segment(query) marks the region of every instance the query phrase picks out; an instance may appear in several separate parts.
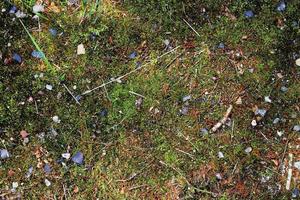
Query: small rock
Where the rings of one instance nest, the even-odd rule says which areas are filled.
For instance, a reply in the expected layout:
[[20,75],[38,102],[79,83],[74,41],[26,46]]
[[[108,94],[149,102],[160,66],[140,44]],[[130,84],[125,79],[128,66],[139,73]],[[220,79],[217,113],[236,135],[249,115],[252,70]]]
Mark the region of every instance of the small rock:
[[203,135],[201,136],[208,135],[209,132],[208,129],[204,128],[201,128],[200,130],[200,134]]
[[133,59],[137,57],[137,52],[133,51],[135,52],[132,52],[129,56],[130,59]]
[[29,138],[27,137],[23,139],[23,144],[25,145],[29,143]]
[[20,131],[20,134],[23,139],[27,137],[28,137],[29,134],[24,130]]
[[68,160],[70,157],[71,156],[70,153],[63,153],[62,156],[64,159]]
[[272,103],[272,101],[269,96],[265,96],[264,99],[265,102],[268,103]]
[[242,103],[242,98],[240,96],[235,103],[238,105],[241,105]]
[[273,120],[273,124],[277,124],[280,120],[280,118],[276,118]]
[[264,117],[265,116],[267,112],[266,109],[258,109],[255,111],[255,115],[261,115],[259,116]]
[[32,176],[33,171],[33,167],[31,165],[28,170],[28,171],[25,176],[26,178],[30,178],[31,174]]
[[81,55],[85,54],[85,49],[83,44],[79,44],[77,48],[77,55]]
[[183,106],[181,110],[180,108],[180,113],[183,115],[187,115],[189,110],[190,109],[186,106]]
[[45,179],[44,182],[47,187],[49,187],[51,184],[51,182],[47,179]]
[[183,102],[185,102],[191,99],[191,95],[186,95],[188,96],[184,96],[182,99]]
[[257,121],[256,120],[252,120],[251,124],[253,127],[257,126]]
[[222,42],[218,44],[218,48],[220,49],[224,49],[225,48],[225,44]]
[[45,170],[43,171],[47,174],[51,173],[52,170],[50,165],[47,163],[46,163],[43,169]]
[[248,19],[252,18],[253,16],[254,18],[254,14],[252,10],[248,10],[244,12],[244,16]]
[[0,149],[0,158],[3,159],[9,158],[10,156],[9,152],[5,149]]
[[12,188],[15,189],[18,187],[18,182],[13,182],[12,184]]
[[298,58],[295,63],[296,63],[297,66],[300,66],[300,58]]
[[47,90],[51,91],[53,88],[53,86],[49,84],[47,84],[46,87]]
[[139,97],[141,98],[139,98],[135,101],[135,105],[137,109],[141,109],[141,107],[143,102],[143,98]]
[[61,121],[58,116],[53,116],[52,118],[53,122],[58,123],[62,122]]
[[297,188],[293,189],[292,194],[292,198],[298,198],[300,194],[299,190],[300,189]]
[[283,92],[287,92],[288,90],[288,88],[284,86],[282,86],[280,90]]
[[22,64],[22,59],[20,55],[16,53],[14,53],[12,57],[12,59],[20,64],[21,62]]
[[245,153],[250,153],[252,151],[252,147],[248,147],[245,149]]
[[216,177],[218,180],[222,180],[222,177],[220,173],[218,173],[217,172]]
[[170,43],[171,42],[167,39],[163,41],[165,42],[164,43],[166,47],[169,47]]
[[54,37],[57,36],[57,30],[53,28],[50,28],[49,30],[50,34]]
[[281,1],[278,5],[276,9],[278,10],[276,11],[283,12],[286,8],[286,3],[283,1]]
[[277,131],[277,134],[280,138],[284,133],[284,131]]
[[100,112],[99,113],[100,116],[103,117],[107,117],[108,113],[108,110],[106,108],[102,108]]
[[300,125],[296,125],[293,127],[293,131],[298,132],[300,132]]
[[218,158],[220,159],[224,158],[224,154],[222,152],[218,152]]
[[81,165],[83,164],[84,158],[83,153],[79,151],[80,152],[78,152],[72,157],[72,161],[76,164]]
[[294,161],[294,167],[298,169],[299,171],[300,169],[300,161],[296,161],[295,163]]
[[34,5],[32,9],[33,10],[33,14],[34,12],[35,14],[40,12],[44,12],[44,6],[40,4],[35,4],[37,5]]
[[40,59],[45,57],[43,53],[43,52],[35,50],[33,51],[32,51],[31,55],[33,56],[31,57],[38,58]]

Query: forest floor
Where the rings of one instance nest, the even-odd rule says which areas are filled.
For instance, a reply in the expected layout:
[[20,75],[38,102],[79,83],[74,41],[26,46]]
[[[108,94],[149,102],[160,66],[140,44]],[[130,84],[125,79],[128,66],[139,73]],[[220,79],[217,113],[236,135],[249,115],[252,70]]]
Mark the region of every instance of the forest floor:
[[64,1],[0,1],[0,174],[0,199],[11,197],[26,199],[236,199],[280,199],[299,198],[300,166],[299,132],[300,128],[300,75],[299,71],[300,43],[300,1],[280,2],[276,0],[256,1],[237,0],[233,1],[208,0],[196,1],[143,1],[139,0],[125,1],[104,0],[87,3],[74,0]]

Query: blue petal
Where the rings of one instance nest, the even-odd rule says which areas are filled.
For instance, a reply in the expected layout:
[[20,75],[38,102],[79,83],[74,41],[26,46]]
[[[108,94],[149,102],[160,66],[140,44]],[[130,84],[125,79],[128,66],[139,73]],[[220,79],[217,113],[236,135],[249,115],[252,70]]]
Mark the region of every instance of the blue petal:
[[108,110],[105,108],[101,109],[101,111],[99,113],[100,116],[102,117],[106,117],[108,114]]
[[224,49],[225,48],[225,44],[221,42],[218,46],[219,49]]
[[282,1],[278,4],[277,9],[277,11],[281,12],[285,11],[286,7],[286,3],[283,1]]
[[50,165],[47,163],[46,163],[44,167],[44,169],[45,173],[49,174],[51,171],[52,170]]
[[132,52],[129,56],[130,59],[134,59],[137,55],[138,54],[134,51],[135,52]]
[[248,10],[244,12],[244,16],[247,18],[251,18],[255,15],[254,14],[252,10]]
[[84,158],[83,153],[79,151],[80,152],[78,152],[72,157],[72,161],[77,164],[80,165],[82,165],[84,160]]
[[19,63],[23,62],[22,61],[22,59],[20,55],[16,53],[14,53],[12,57],[13,60]]
[[16,13],[17,9],[16,6],[12,6],[9,12],[9,14],[12,14]]
[[31,55],[36,58],[40,58],[40,59],[44,57],[44,54],[42,52],[34,50],[35,51],[32,51]]

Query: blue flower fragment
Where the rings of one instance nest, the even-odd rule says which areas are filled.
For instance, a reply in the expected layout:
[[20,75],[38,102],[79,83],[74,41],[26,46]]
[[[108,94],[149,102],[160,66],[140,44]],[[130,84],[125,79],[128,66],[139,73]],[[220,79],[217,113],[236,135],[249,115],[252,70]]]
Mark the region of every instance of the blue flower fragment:
[[286,7],[286,3],[283,1],[279,2],[279,3],[276,9],[277,9],[277,11],[281,12],[285,11]]
[[133,51],[135,52],[132,52],[129,56],[130,59],[133,59],[137,57],[137,52]]
[[0,157],[1,159],[5,159],[10,157],[8,150],[4,149],[0,149]]
[[50,165],[47,163],[46,163],[43,169],[45,170],[43,171],[47,174],[51,173],[52,170]]
[[21,62],[22,64],[22,59],[20,55],[16,53],[14,53],[12,57],[12,59],[20,64]]
[[17,7],[16,6],[12,6],[9,11],[9,14],[13,14],[16,13],[17,9]]
[[32,176],[33,171],[33,167],[31,165],[28,170],[28,171],[25,176],[26,178],[30,178],[31,174]]
[[41,59],[44,58],[44,53],[40,51],[34,50],[33,50],[31,54],[32,56],[32,57]]
[[99,113],[100,116],[102,117],[106,117],[108,114],[108,110],[105,108],[101,109],[101,111]]
[[253,16],[254,18],[254,14],[252,10],[248,10],[244,12],[244,16],[248,19],[252,18]]
[[220,49],[224,49],[225,47],[225,45],[222,41],[220,44],[219,42],[218,48]]
[[50,28],[49,30],[50,34],[54,37],[57,36],[57,30],[53,28]]
[[81,165],[82,165],[84,161],[84,157],[82,152],[78,151],[72,158],[71,160],[76,164]]
[[298,188],[294,188],[292,192],[292,198],[298,198],[300,194],[300,192]]

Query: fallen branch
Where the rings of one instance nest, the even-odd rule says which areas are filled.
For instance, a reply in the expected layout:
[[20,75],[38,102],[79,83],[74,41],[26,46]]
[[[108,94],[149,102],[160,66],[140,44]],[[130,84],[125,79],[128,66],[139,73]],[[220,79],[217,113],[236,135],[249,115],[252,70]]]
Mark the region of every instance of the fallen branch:
[[223,118],[216,124],[215,124],[211,130],[211,132],[216,132],[227,120],[232,111],[233,107],[234,106],[230,105],[225,114]]

